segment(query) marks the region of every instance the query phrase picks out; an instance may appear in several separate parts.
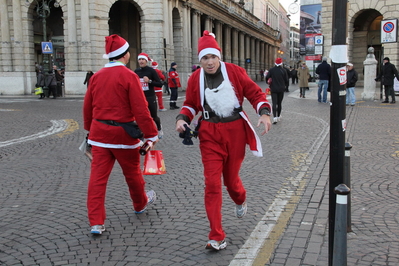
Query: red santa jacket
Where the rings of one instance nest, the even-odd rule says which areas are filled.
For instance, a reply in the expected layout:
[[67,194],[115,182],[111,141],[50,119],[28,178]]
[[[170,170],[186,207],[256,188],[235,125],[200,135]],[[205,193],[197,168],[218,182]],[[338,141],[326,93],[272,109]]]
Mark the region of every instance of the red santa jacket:
[[150,115],[148,108],[148,104],[144,95],[138,76],[132,71],[119,62],[106,64],[104,68],[97,72],[92,77],[84,99],[83,110],[84,129],[89,131],[89,143],[96,146],[115,148],[135,148],[139,146],[140,140],[133,138],[127,134],[123,128],[119,126],[113,126],[102,123],[96,120],[113,120],[117,122],[125,122],[136,121],[143,133],[145,139],[156,140],[158,134],[157,129]]
[[[169,77],[168,82],[168,86],[172,88],[181,87],[180,78],[179,79],[178,72],[174,69],[172,67],[169,71],[168,75]],[[176,83],[176,84],[172,81],[174,80]]]
[[[271,106],[267,99],[265,94],[259,86],[253,81],[249,77],[244,69],[236,65],[229,63],[221,62],[221,71],[225,80],[229,80],[233,87],[240,105],[242,106],[245,96],[251,104],[258,114],[262,108],[267,107],[271,110]],[[180,112],[182,114],[186,115],[191,121],[199,111],[203,111],[204,97],[204,71],[201,67],[201,71],[196,71],[189,77],[186,94],[186,99]],[[253,128],[245,112],[240,112],[241,116],[247,121],[247,126],[245,129],[247,132],[247,139],[246,141],[254,155],[259,157],[263,156],[262,149],[260,141]]]
[[[154,70],[157,72],[157,73],[161,81],[165,81],[165,76],[163,75],[161,70],[157,69]],[[161,92],[163,91],[161,87],[155,87],[154,85],[154,91],[157,92]]]

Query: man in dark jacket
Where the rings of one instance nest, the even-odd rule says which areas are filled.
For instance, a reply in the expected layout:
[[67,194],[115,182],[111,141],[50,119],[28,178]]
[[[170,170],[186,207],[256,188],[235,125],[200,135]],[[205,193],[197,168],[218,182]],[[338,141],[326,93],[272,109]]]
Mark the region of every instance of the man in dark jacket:
[[317,66],[316,70],[316,74],[320,75],[319,76],[318,97],[318,102],[328,103],[327,102],[327,90],[328,88],[331,75],[331,68],[329,64],[327,62],[327,57],[323,57],[322,59],[322,63]]
[[271,83],[269,83],[271,92],[272,103],[273,117],[273,124],[277,124],[276,123],[281,120],[282,102],[285,90],[289,82],[288,74],[282,65],[282,58],[277,58],[275,62],[275,67],[271,68],[267,74],[265,79],[267,83],[271,77]]
[[356,101],[355,92],[355,86],[358,79],[358,75],[356,71],[354,69],[353,64],[348,62],[347,65],[347,84],[346,93],[347,91],[346,98],[346,105],[349,105],[354,106]]
[[162,87],[163,84],[155,70],[151,67],[147,65],[148,61],[151,61],[150,57],[145,53],[140,53],[138,56],[139,67],[134,72],[139,76],[140,80],[146,99],[148,103],[148,106],[151,116],[156,124],[158,129],[158,137],[160,140],[163,136],[163,133],[160,119],[157,115],[158,106],[154,87]]
[[381,80],[383,85],[384,85],[385,95],[385,101],[381,102],[383,103],[389,103],[389,95],[391,95],[392,99],[391,104],[392,104],[396,103],[395,98],[395,92],[393,88],[395,75],[397,79],[399,82],[399,78],[398,71],[394,65],[390,63],[390,59],[386,56],[383,60],[383,66],[381,71],[377,78],[374,80],[379,81]]
[[292,84],[298,83],[298,74],[297,76],[298,71],[295,69],[291,67],[290,68],[291,76],[292,80]]

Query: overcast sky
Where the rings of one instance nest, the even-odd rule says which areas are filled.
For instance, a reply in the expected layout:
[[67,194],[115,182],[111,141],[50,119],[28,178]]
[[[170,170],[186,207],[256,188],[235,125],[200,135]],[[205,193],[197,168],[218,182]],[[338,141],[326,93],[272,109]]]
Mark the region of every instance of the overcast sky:
[[[295,14],[291,14],[291,26],[298,24],[298,29],[299,27],[300,15],[300,11],[299,11]],[[288,14],[290,14],[289,12],[289,8],[288,8],[290,4],[294,2],[296,0],[280,0],[281,5],[285,8]],[[298,5],[300,5],[300,0],[297,1]]]

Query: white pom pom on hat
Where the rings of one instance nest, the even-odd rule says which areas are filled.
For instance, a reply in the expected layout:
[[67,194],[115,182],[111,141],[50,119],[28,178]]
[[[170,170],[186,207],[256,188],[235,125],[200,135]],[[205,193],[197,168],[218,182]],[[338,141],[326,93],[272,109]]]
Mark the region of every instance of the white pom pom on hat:
[[105,39],[105,53],[103,56],[104,59],[108,59],[117,57],[121,55],[126,52],[129,48],[129,44],[128,43],[125,39],[116,34],[112,34],[114,35],[106,36]]
[[199,39],[198,44],[198,57],[201,62],[201,58],[205,55],[209,54],[213,54],[217,56],[221,59],[221,50],[217,42],[214,34],[210,32],[206,30],[203,32],[203,36]]

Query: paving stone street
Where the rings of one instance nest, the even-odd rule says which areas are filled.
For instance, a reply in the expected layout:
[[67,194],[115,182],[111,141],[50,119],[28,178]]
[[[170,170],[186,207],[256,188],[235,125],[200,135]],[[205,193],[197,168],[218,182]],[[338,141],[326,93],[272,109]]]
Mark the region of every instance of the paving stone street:
[[[77,149],[87,133],[83,130],[82,115],[83,95],[40,100],[35,96],[0,96],[0,228],[0,265],[261,265],[289,266],[312,265],[328,266],[328,205],[330,104],[317,103],[317,85],[312,83],[305,99],[299,98],[298,85],[290,85],[290,92],[285,94],[281,121],[274,125],[268,134],[260,137],[263,146],[264,158],[256,158],[248,151],[240,174],[247,192],[248,214],[240,220],[234,216],[234,205],[224,188],[223,209],[223,225],[227,235],[227,249],[217,252],[204,249],[208,233],[208,222],[204,208],[202,166],[197,138],[192,146],[184,146],[173,126],[178,110],[159,112],[165,136],[155,147],[164,153],[167,175],[145,175],[146,188],[156,190],[158,200],[142,214],[135,214],[120,166],[116,163],[109,179],[106,202],[107,215],[105,232],[100,236],[91,236],[87,217],[86,202],[87,183],[90,173],[90,161]],[[347,126],[346,139],[353,147],[351,151],[351,222],[352,232],[348,234],[348,265],[399,265],[399,217],[397,204],[399,200],[399,105],[361,100],[362,88],[356,88],[357,105],[346,107]],[[247,101],[244,108],[256,127],[257,116]],[[179,92],[178,106],[184,101],[184,92]],[[168,109],[168,96],[164,93],[164,101]],[[265,89],[265,82],[257,83]]]

